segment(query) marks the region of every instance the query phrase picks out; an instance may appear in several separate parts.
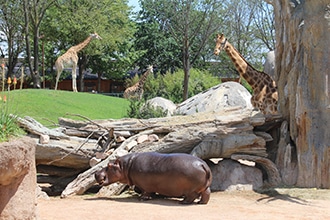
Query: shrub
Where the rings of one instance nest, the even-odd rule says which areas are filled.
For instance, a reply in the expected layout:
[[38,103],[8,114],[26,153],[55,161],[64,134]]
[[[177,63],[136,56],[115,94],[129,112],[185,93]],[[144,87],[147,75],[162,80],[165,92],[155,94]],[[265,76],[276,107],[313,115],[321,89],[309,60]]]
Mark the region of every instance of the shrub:
[[[183,70],[179,70],[173,73],[167,73],[163,75],[157,74],[159,75],[149,75],[144,89],[145,91],[144,96],[145,100],[159,96],[170,100],[176,103],[181,103],[183,100],[183,86],[184,74]],[[207,71],[203,70],[191,69],[190,74],[188,92],[188,97],[191,97],[210,88],[211,87],[216,85],[220,83],[220,80]]]
[[156,108],[152,106],[149,104],[145,104],[145,102],[144,101],[130,100],[130,103],[129,108],[127,113],[128,115],[128,117],[133,118],[145,119],[152,118],[164,117],[167,115],[167,111],[163,111],[163,109],[159,107]]
[[1,94],[0,95],[0,100],[1,104],[0,105],[1,109],[0,118],[0,142],[7,141],[8,141],[10,137],[16,136],[20,135],[24,133],[19,127],[17,123],[17,117],[13,115],[9,114],[8,107],[7,96],[3,93]]

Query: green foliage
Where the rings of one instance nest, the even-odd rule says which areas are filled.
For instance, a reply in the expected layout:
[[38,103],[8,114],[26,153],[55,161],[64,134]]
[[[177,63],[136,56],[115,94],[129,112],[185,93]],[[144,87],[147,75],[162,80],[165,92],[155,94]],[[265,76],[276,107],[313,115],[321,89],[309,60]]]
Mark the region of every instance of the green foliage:
[[253,94],[253,90],[250,84],[248,84],[248,82],[243,78],[241,78],[241,84],[252,94]]
[[167,110],[165,111],[160,107],[154,107],[148,103],[147,103],[140,109],[139,114],[139,118],[146,119],[150,118],[154,118],[165,117],[167,114],[168,113]]
[[[53,5],[46,13],[44,22],[41,23],[41,31],[45,36],[46,41],[45,54],[48,69],[51,69],[57,57],[72,46],[76,45],[86,39],[90,33],[97,32],[102,38],[102,40],[94,40],[78,54],[79,58],[83,57],[86,59],[80,59],[79,65],[80,69],[91,68],[93,72],[114,79],[122,78],[126,72],[140,55],[139,53],[131,49],[135,30],[135,24],[130,18],[130,10],[126,1],[118,0],[59,0],[57,4]],[[55,78],[55,74],[51,75]]]
[[23,90],[10,91],[11,100],[14,100],[16,106],[9,106],[8,113],[19,113],[21,117],[30,116],[44,125],[53,125],[57,123],[59,117],[64,117],[68,118],[81,119],[80,117],[74,117],[67,114],[78,114],[93,119],[107,119],[112,118],[116,119],[125,117],[130,103],[125,99],[98,94],[84,93],[76,93],[65,91],[43,90],[25,89]]
[[11,104],[8,97],[9,93],[5,93],[3,91],[0,95],[0,107],[1,111],[0,116],[0,142],[7,141],[12,137],[14,136],[18,136],[24,133],[19,127],[17,123],[17,119],[16,116],[10,114],[8,108],[9,110],[9,104]]
[[[184,74],[183,70],[179,70],[173,73],[167,72],[166,74],[154,76],[150,74],[145,85],[144,94],[144,98],[148,99],[159,96],[170,100],[175,103],[179,103],[183,101],[182,97],[183,91],[183,80]],[[190,74],[189,86],[188,95],[190,97],[195,95],[206,90],[215,85],[219,84],[220,82],[219,78],[215,77],[207,71],[203,70],[191,69]]]
[[146,103],[142,100],[143,101],[134,100],[130,100],[130,103],[129,108],[127,112],[128,117],[133,118],[145,119],[152,118],[164,117],[167,115],[167,111],[163,111],[163,109],[159,107],[156,108],[147,103]]

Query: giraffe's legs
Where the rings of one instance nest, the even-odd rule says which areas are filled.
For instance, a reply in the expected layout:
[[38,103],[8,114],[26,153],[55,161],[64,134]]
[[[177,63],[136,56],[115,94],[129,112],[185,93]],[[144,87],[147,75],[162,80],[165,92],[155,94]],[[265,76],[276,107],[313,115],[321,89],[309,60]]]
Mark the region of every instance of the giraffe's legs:
[[56,82],[55,86],[55,90],[57,90],[59,80],[62,70],[60,69],[57,70]]
[[78,92],[77,90],[76,77],[77,79],[76,72],[76,65],[73,65],[72,70],[72,86],[73,92]]

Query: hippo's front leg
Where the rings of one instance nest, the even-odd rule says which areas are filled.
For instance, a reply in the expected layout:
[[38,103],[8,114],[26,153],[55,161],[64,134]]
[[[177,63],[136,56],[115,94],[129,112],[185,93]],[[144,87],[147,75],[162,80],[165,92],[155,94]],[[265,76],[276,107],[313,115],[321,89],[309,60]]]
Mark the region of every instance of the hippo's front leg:
[[150,200],[152,199],[152,195],[155,193],[142,192],[140,197],[138,198],[143,201]]

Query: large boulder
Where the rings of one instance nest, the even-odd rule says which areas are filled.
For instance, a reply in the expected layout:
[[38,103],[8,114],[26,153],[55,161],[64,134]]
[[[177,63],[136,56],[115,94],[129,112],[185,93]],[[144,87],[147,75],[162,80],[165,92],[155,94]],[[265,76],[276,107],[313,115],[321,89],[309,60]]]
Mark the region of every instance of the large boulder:
[[36,219],[36,187],[37,189],[36,180],[35,155],[35,147],[36,143],[33,139],[26,137],[23,138],[6,142],[0,144],[0,216],[0,220],[5,220],[24,219],[28,220],[32,219]]
[[145,105],[143,106],[148,106],[155,108],[155,109],[160,108],[165,112],[166,110],[167,112],[167,116],[172,116],[175,111],[177,106],[170,100],[160,97],[156,97],[147,101]]
[[190,115],[195,113],[202,112],[212,112],[210,111],[216,112],[225,108],[230,107],[251,108],[252,110],[252,106],[250,101],[251,95],[243,86],[238,83],[234,82],[226,82],[215,86],[205,91],[190,98],[183,102],[178,106],[176,110],[176,114]]
[[263,181],[262,174],[261,170],[253,166],[248,166],[237,161],[229,159],[225,159],[215,164],[211,163],[209,164],[213,177],[211,188],[212,191],[223,191],[246,190],[257,190],[263,186]]

